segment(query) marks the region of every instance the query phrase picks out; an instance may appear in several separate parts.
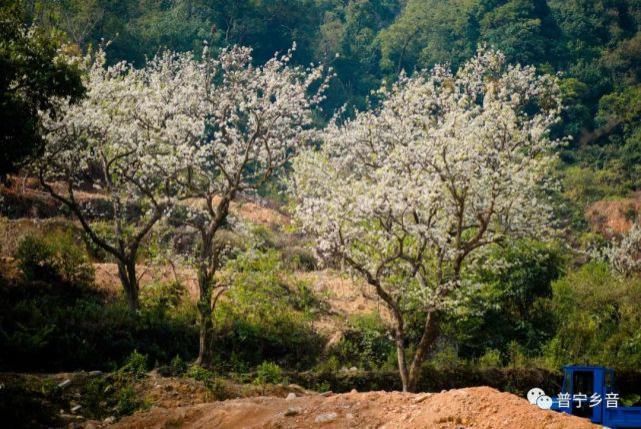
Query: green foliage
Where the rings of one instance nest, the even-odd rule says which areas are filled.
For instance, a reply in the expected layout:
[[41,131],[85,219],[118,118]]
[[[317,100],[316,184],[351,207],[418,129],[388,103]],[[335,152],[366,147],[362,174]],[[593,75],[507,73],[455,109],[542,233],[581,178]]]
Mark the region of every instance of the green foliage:
[[476,47],[478,36],[478,24],[473,14],[476,1],[470,0],[457,0],[445,2],[437,0],[409,0],[403,11],[391,26],[380,34],[382,58],[381,63],[383,68],[396,74],[401,70],[412,71],[416,68],[426,68],[438,63],[451,63],[456,67],[466,59],[471,57]]
[[11,0],[3,2],[0,9],[0,180],[5,179],[6,175],[14,172],[24,164],[28,157],[36,155],[42,150],[43,142],[39,129],[38,110],[52,111],[54,107],[50,99],[55,96],[68,97],[73,101],[83,96],[84,91],[79,70],[58,59],[58,50],[63,39],[58,31],[47,31],[37,28],[28,32],[24,26],[24,12],[21,1]]
[[282,249],[282,254],[286,267],[293,271],[312,271],[317,268],[317,262],[316,258],[311,250],[305,247],[295,246],[290,246]]
[[[511,392],[522,397],[534,386],[539,386],[546,391],[559,391],[562,375],[558,370],[554,371],[535,368],[498,368],[480,369],[472,365],[451,367],[439,369],[426,364],[422,369],[422,374],[418,386],[418,391],[425,392],[439,392],[444,389],[460,388],[471,386],[490,386],[502,391]],[[292,374],[292,382],[318,391],[329,390],[339,393],[348,392],[353,389],[360,391],[369,391],[384,390],[388,391],[401,390],[400,381],[397,371],[321,372],[307,372]],[[638,390],[638,375],[629,375],[632,386],[625,386],[625,392],[634,392]]]
[[13,428],[20,429],[30,429],[34,427],[54,427],[62,425],[58,415],[58,412],[51,400],[51,395],[41,389],[37,389],[22,380],[15,380],[3,380],[3,387],[0,391],[0,412],[3,416],[3,425]]
[[215,374],[211,371],[199,365],[192,365],[187,369],[186,376],[195,379],[195,380],[205,382],[215,377]]
[[170,365],[170,367],[172,375],[181,375],[185,374],[188,368],[187,363],[179,356],[181,355],[177,355],[171,360]]
[[500,2],[497,7],[489,10],[485,13],[480,21],[480,36],[481,40],[503,51],[511,62],[530,64],[538,64],[556,60],[552,55],[547,55],[555,46],[556,29],[550,19],[549,15],[550,11],[546,1],[518,0],[512,0],[505,2]]
[[115,408],[119,416],[129,415],[132,414],[136,411],[147,406],[146,402],[140,398],[140,395],[134,390],[133,386],[127,385],[119,390],[117,396],[117,403]]
[[188,298],[188,292],[184,285],[175,281],[159,281],[146,285],[142,288],[140,296],[142,305],[153,311],[155,311],[161,316],[175,311],[185,304]]
[[[613,121],[602,122],[603,113],[618,105],[631,105],[624,113],[635,113],[637,85],[641,82],[641,10],[636,0],[391,0],[365,0],[342,2],[331,0],[202,0],[150,2],[145,0],[118,2],[102,0],[53,2],[49,0],[36,0],[24,14],[24,20],[38,23],[44,35],[51,30],[62,31],[73,42],[84,48],[103,39],[112,41],[108,48],[110,62],[122,60],[139,64],[163,48],[200,52],[204,40],[216,50],[235,43],[253,47],[255,60],[262,63],[277,51],[282,52],[297,43],[293,61],[304,66],[312,61],[333,67],[336,75],[327,94],[322,122],[347,101],[348,112],[366,107],[371,93],[384,81],[394,81],[401,70],[411,73],[438,63],[450,63],[455,69],[473,55],[479,43],[486,43],[503,51],[511,62],[536,65],[546,73],[562,72],[567,108],[555,134],[575,137],[563,154],[566,164],[591,171],[606,170],[611,192],[623,192],[641,187],[637,160],[639,149],[638,121],[629,121],[629,126]],[[33,128],[33,121],[14,120],[3,122]],[[56,38],[47,43],[35,38],[47,46],[41,59],[47,59]],[[7,26],[7,34],[14,34],[20,20],[13,19],[14,24]],[[23,16],[12,8],[4,9],[9,16]],[[15,119],[30,116],[15,108]],[[44,74],[34,81],[45,84]],[[18,151],[27,146],[14,146]],[[75,78],[66,82],[70,87]]]
[[83,386],[82,401],[83,415],[95,418],[100,418],[105,414],[104,405],[107,402],[111,402],[111,388],[105,377],[96,377],[91,379]]
[[311,324],[312,311],[308,306],[315,304],[307,289],[286,284],[279,253],[273,250],[265,252],[250,250],[228,264],[222,281],[230,285],[224,299],[219,302],[214,325],[217,331],[217,340],[216,349],[221,351],[216,365],[226,370],[247,370],[247,365],[254,366],[267,359],[296,368],[308,367],[313,364],[322,346],[322,340],[313,330]]
[[[0,6],[0,180],[42,149],[36,111],[53,109],[52,96],[83,97],[80,71],[55,59],[62,41],[69,40],[79,46],[64,48],[76,51],[109,39],[109,62],[124,60],[139,65],[161,49],[192,50],[198,55],[205,39],[214,50],[236,43],[253,46],[255,62],[262,62],[298,42],[293,63],[321,62],[336,70],[319,125],[346,101],[349,111],[367,106],[371,91],[385,82],[393,82],[402,69],[408,73],[446,61],[456,69],[484,42],[501,49],[510,61],[536,65],[543,72],[560,72],[567,109],[554,134],[574,137],[561,154],[563,164],[559,169],[567,207],[560,217],[582,234],[575,238],[584,249],[599,239],[586,232],[585,206],[597,200],[641,190],[641,4],[636,0],[272,0],[194,0],[184,1],[38,0],[27,2],[9,1]],[[574,270],[550,286],[561,274],[565,262],[556,247],[528,241],[509,244],[489,255],[474,277],[483,287],[443,322],[443,337],[431,360],[433,365],[473,361],[484,367],[528,365],[543,352],[550,366],[582,361],[632,367],[641,363],[638,279],[623,282],[602,265],[592,263]],[[141,290],[142,312],[131,314],[122,303],[78,285],[89,285],[94,277],[89,260],[70,232],[52,231],[45,236],[26,236],[15,255],[25,278],[34,285],[0,289],[0,369],[59,370],[94,366],[99,355],[101,368],[117,368],[136,350],[132,357],[148,356],[149,362],[169,362],[173,374],[185,372],[185,360],[193,358],[197,344],[194,311],[181,284],[160,281]],[[316,269],[316,262],[308,247],[285,239],[275,231],[259,226],[254,232],[255,250],[234,250],[221,280],[229,286],[215,319],[217,363],[221,370],[246,371],[264,362],[300,370],[317,364],[323,341],[310,326],[317,313],[327,310],[306,283],[292,281],[287,271]],[[393,366],[394,346],[380,317],[366,316],[352,319],[343,339],[331,349],[318,368],[328,373],[352,366],[369,371]],[[146,242],[141,257],[158,258],[166,242],[154,239]],[[216,376],[192,366],[188,372],[218,390]],[[121,410],[130,411],[138,407],[131,391],[122,390]],[[99,235],[113,239],[112,227],[107,220],[94,223]],[[110,260],[103,250],[86,240],[91,258]],[[227,232],[223,239],[238,249],[248,248],[238,236]],[[260,193],[275,196],[279,186],[270,181]],[[27,36],[22,23],[33,22],[40,26]],[[418,330],[411,319],[406,327],[411,337]]]
[[186,376],[194,379],[203,383],[213,396],[215,400],[222,400],[227,399],[231,396],[224,382],[220,378],[216,377],[215,373],[198,365],[192,365],[187,369]]
[[49,243],[45,243],[42,239],[32,236],[27,236],[20,242],[15,256],[18,261],[18,265],[26,279],[30,281],[37,280],[46,280],[55,279],[57,272],[54,259],[55,255],[53,248]]
[[[89,254],[93,259],[103,262],[114,262],[113,256],[107,253],[104,249],[98,246],[83,230],[82,237]],[[92,228],[99,237],[104,237],[109,242],[116,242],[113,225],[110,221],[100,221],[98,220],[92,223]]]
[[502,362],[501,351],[494,349],[487,349],[483,355],[479,357],[478,362],[478,366],[481,368],[496,368],[502,366]]
[[513,362],[511,351],[516,344],[532,356],[539,354],[546,343],[554,335],[555,327],[549,302],[552,292],[551,284],[561,273],[564,262],[559,248],[534,241],[526,240],[508,244],[504,247],[498,247],[483,259],[473,277],[481,286],[479,290],[471,296],[466,305],[450,315],[443,328],[444,332],[451,337],[460,345],[459,352],[460,356],[466,359],[476,359],[491,351],[500,351],[502,363]]
[[0,286],[0,369],[20,371],[63,371],[84,368],[111,370],[121,366],[134,350],[149,357],[149,362],[167,363],[178,354],[184,359],[193,359],[197,353],[198,336],[194,312],[179,312],[160,315],[155,311],[143,307],[139,313],[129,312],[126,303],[96,290],[71,284],[60,287],[43,283],[16,286]]
[[641,323],[637,304],[641,298],[641,281],[637,279],[623,279],[612,273],[607,265],[600,263],[589,263],[563,277],[553,284],[553,307],[558,329],[546,349],[545,354],[551,367],[569,363],[584,364],[598,364],[622,368],[638,368],[641,363]]
[[15,254],[19,267],[28,281],[65,282],[81,285],[87,285],[93,283],[94,273],[93,268],[82,246],[78,245],[70,231],[66,230],[54,230],[43,237],[34,235],[26,235],[19,244]]
[[465,365],[466,361],[459,358],[459,351],[455,345],[450,343],[446,343],[439,346],[433,353],[427,361],[426,360],[425,366],[430,366],[437,369],[448,369],[460,367]]
[[283,378],[283,372],[280,366],[273,362],[263,361],[256,369],[256,376],[254,379],[255,384],[263,385],[269,383],[274,384],[282,382]]
[[119,369],[119,372],[127,374],[131,377],[135,379],[141,378],[145,376],[148,370],[148,357],[145,355],[140,353],[135,349],[126,360],[124,365]]
[[319,365],[319,370],[334,371],[342,367],[350,368],[355,367],[365,370],[373,370],[394,368],[394,363],[390,364],[390,357],[395,357],[395,346],[388,334],[388,329],[377,312],[353,317],[350,321],[350,328],[344,332],[341,340],[330,349],[327,358]]
[[[576,165],[566,168],[563,172],[564,188],[567,190],[566,195],[570,201],[580,202],[584,205],[604,198],[610,195],[620,195],[626,193],[626,187],[621,183],[621,179],[618,171],[610,169],[595,170],[593,169]],[[583,216],[583,212],[578,215]]]

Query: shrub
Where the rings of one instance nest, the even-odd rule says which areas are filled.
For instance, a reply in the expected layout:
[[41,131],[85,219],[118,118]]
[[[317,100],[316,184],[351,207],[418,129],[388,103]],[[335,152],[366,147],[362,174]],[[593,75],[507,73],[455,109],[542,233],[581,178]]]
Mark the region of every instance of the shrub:
[[81,285],[86,285],[93,282],[94,270],[83,248],[76,243],[72,234],[69,230],[59,231],[54,231],[43,237],[32,235],[25,236],[19,244],[15,254],[19,267],[27,281],[64,281]]
[[441,329],[457,344],[458,356],[466,360],[475,361],[489,349],[496,349],[506,358],[514,353],[512,342],[515,342],[527,357],[540,354],[544,346],[554,334],[555,328],[550,303],[552,292],[552,282],[561,275],[564,261],[563,252],[556,246],[530,240],[521,240],[514,242],[505,242],[503,246],[490,249],[479,262],[478,266],[472,267],[467,273],[479,287],[471,293],[457,310],[446,314]]
[[322,373],[326,372],[329,373],[335,373],[341,370],[341,363],[336,355],[332,354],[321,361],[314,369],[316,371]]
[[147,407],[144,400],[142,400],[131,385],[126,385],[118,391],[117,398],[116,410],[119,415],[123,416],[132,414],[139,409]]
[[591,262],[568,274],[554,283],[553,308],[558,329],[554,337],[546,347],[545,354],[548,364],[552,367],[558,367],[570,362],[578,364],[593,364],[611,366],[621,369],[638,369],[641,364],[641,321],[638,304],[641,300],[641,281],[637,278],[621,278],[604,263]]
[[34,236],[27,236],[20,242],[15,256],[18,261],[18,265],[27,281],[42,280],[48,280],[56,277],[57,273],[55,265],[55,254],[52,246],[41,239]]
[[130,375],[135,378],[141,378],[146,375],[148,368],[148,357],[140,353],[135,349],[130,355],[123,366],[120,368],[120,372],[126,373]]
[[63,426],[53,402],[47,393],[29,386],[27,382],[22,380],[18,380],[14,381],[7,377],[6,382],[3,378],[3,387],[0,391],[0,414],[2,417],[2,427],[17,429],[57,427]]
[[[96,244],[88,235],[87,233],[83,231],[82,236],[88,254],[94,259],[102,262],[113,261],[115,258],[101,247]],[[109,221],[97,221],[92,222],[92,227],[93,229],[99,237],[104,237],[107,242],[115,242],[115,235],[113,231],[113,224]]]
[[446,341],[439,341],[436,348],[425,365],[435,367],[433,368],[439,369],[458,368],[466,365],[467,362],[459,357],[458,348],[453,344]]
[[332,357],[343,366],[350,367],[355,366],[364,370],[376,370],[387,366],[390,356],[393,355],[395,360],[395,347],[392,341],[388,336],[388,330],[378,313],[374,312],[369,314],[354,316],[350,321],[350,328],[344,332],[343,338],[331,348],[325,364],[320,365],[327,369]]
[[187,370],[187,365],[185,361],[178,355],[176,355],[172,360],[170,363],[170,367],[172,375],[183,375]]
[[259,385],[270,383],[274,384],[282,382],[283,378],[283,373],[281,367],[274,363],[265,361],[259,365],[256,370],[256,376],[254,380],[254,384],[261,384]]
[[268,360],[296,369],[310,368],[315,363],[323,347],[323,339],[312,329],[310,311],[300,309],[314,301],[302,294],[303,288],[290,287],[282,282],[283,274],[278,252],[274,251],[262,252],[254,250],[240,254],[237,259],[227,264],[226,271],[231,286],[226,293],[224,301],[220,299],[216,313],[217,348],[220,352],[214,363],[220,370],[235,371],[242,371]]
[[290,270],[297,271],[312,271],[316,269],[318,265],[317,260],[312,250],[299,246],[289,246],[281,249],[283,259],[285,264]]
[[191,365],[186,372],[186,376],[202,382],[216,400],[222,400],[230,398],[231,396],[224,381],[216,377],[215,373],[198,365]]
[[180,283],[175,281],[167,282],[160,281],[149,284],[142,288],[140,293],[141,303],[145,306],[157,310],[160,314],[164,314],[169,310],[175,309],[183,303],[187,293],[187,289]]
[[502,360],[500,351],[495,349],[487,349],[485,353],[478,359],[478,366],[481,368],[497,368],[502,366]]
[[81,397],[81,403],[83,411],[83,416],[95,419],[103,419],[112,413],[110,407],[115,406],[119,398],[119,391],[115,390],[109,382],[107,377],[96,377],[88,380],[88,382],[82,386]]
[[50,372],[75,370],[79,368],[98,369],[111,371],[121,367],[134,350],[149,357],[148,363],[168,364],[177,355],[186,360],[195,358],[198,348],[198,334],[193,306],[188,300],[178,309],[162,314],[145,307],[134,313],[129,310],[125,302],[102,290],[71,284],[60,287],[41,282],[36,282],[17,287],[0,285],[0,371],[41,371]]
[[187,377],[193,378],[198,381],[206,382],[210,380],[215,377],[215,374],[211,371],[198,365],[193,365],[188,368],[186,373]]

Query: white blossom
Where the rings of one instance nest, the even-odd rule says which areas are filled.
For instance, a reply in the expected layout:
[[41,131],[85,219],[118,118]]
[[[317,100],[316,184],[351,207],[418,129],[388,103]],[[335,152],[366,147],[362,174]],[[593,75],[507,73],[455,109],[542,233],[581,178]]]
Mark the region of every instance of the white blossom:
[[457,291],[470,286],[460,276],[464,263],[476,254],[477,250],[506,237],[551,232],[551,209],[543,192],[552,186],[549,173],[555,159],[554,150],[560,142],[549,138],[549,128],[560,119],[560,94],[555,77],[538,75],[533,67],[507,66],[503,54],[481,48],[477,56],[470,60],[455,74],[441,66],[413,77],[402,76],[391,88],[378,91],[382,101],[376,109],[360,113],[343,123],[336,120],[324,131],[322,148],[303,152],[295,161],[290,187],[299,202],[294,213],[304,229],[318,237],[317,251],[322,257],[341,257],[356,272],[372,284],[395,316],[398,336],[403,326],[403,310],[418,307],[429,314],[449,308]]
[[629,276],[635,274],[641,273],[641,227],[638,222],[634,222],[629,230],[619,238],[614,240],[596,255],[599,259],[603,259],[610,263],[610,264],[615,271],[624,276]]
[[[99,50],[93,59],[90,55],[82,61],[87,66],[84,81],[87,91],[86,98],[72,105],[67,99],[54,100],[58,106],[56,116],[43,112],[41,116],[46,142],[44,153],[35,166],[44,187],[57,199],[67,205],[80,221],[87,234],[96,244],[115,257],[122,282],[132,307],[137,307],[138,281],[135,271],[136,254],[142,241],[154,225],[169,209],[175,201],[175,184],[173,180],[183,167],[183,144],[201,138],[205,125],[192,117],[189,112],[198,109],[203,100],[192,96],[198,83],[189,79],[197,73],[191,67],[193,63],[189,54],[164,54],[151,61],[146,67],[137,70],[123,61],[107,68],[104,51]],[[100,220],[111,220],[111,233],[99,233],[93,221],[96,217]],[[79,199],[79,192],[90,189],[99,190],[97,197]],[[95,206],[104,201],[109,209],[108,213],[95,213]]]

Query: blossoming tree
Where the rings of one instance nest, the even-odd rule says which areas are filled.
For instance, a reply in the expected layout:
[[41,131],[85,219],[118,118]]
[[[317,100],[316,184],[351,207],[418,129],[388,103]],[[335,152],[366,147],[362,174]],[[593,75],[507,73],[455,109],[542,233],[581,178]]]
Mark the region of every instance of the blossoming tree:
[[315,135],[313,128],[313,109],[322,99],[328,82],[321,67],[306,68],[289,66],[292,50],[281,56],[276,56],[260,67],[252,65],[251,49],[235,47],[223,51],[216,57],[209,57],[207,51],[200,63],[203,103],[191,113],[205,123],[205,133],[201,139],[183,142],[181,152],[188,155],[190,165],[182,176],[181,182],[183,198],[191,200],[184,222],[198,232],[199,241],[195,261],[198,275],[199,293],[198,305],[200,329],[199,355],[196,363],[206,365],[210,364],[213,348],[213,324],[212,315],[219,298],[226,286],[215,278],[220,266],[224,246],[217,238],[227,222],[231,202],[244,194],[253,192],[278,171]]
[[641,273],[641,226],[638,220],[635,220],[628,231],[617,238],[613,237],[610,243],[596,255],[598,259],[603,259],[607,261],[615,271],[625,277],[629,277]]
[[[174,192],[172,179],[181,166],[178,161],[185,159],[178,151],[182,146],[176,144],[198,139],[202,135],[204,124],[188,115],[202,100],[191,96],[199,84],[189,78],[196,75],[189,55],[164,54],[151,61],[143,69],[136,69],[122,62],[106,68],[104,51],[98,51],[94,60],[85,59],[88,65],[85,80],[87,95],[80,103],[72,104],[66,99],[57,100],[60,114],[53,117],[43,112],[42,119],[46,135],[45,153],[35,166],[42,185],[55,198],[64,204],[78,219],[88,237],[116,260],[120,279],[130,308],[134,310],[138,308],[139,281],[136,270],[136,260],[141,244],[152,228],[172,205]],[[88,189],[98,190],[98,197],[79,198],[79,194]],[[106,229],[99,226],[100,220],[108,220],[111,226]]]
[[[324,132],[322,148],[303,152],[295,161],[291,188],[299,201],[295,213],[303,228],[318,237],[318,253],[323,257],[340,258],[358,275],[374,288],[393,316],[399,371],[404,391],[415,391],[421,367],[439,333],[439,321],[471,285],[464,274],[466,268],[485,248],[501,241],[504,237],[551,232],[550,208],[544,191],[551,186],[547,174],[555,159],[553,150],[559,142],[549,138],[549,128],[560,118],[560,95],[555,77],[537,75],[533,67],[507,66],[501,53],[480,48],[479,53],[454,73],[442,67],[410,78],[404,76],[389,90],[381,90],[382,103],[376,109],[360,113],[344,123],[335,122]],[[420,341],[413,345],[414,356],[407,356],[406,322],[410,313],[417,314],[422,321]]]

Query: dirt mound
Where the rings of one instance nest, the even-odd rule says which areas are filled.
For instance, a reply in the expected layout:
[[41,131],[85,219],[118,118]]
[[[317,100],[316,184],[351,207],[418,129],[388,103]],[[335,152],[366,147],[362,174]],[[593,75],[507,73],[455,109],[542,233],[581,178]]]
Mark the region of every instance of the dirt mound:
[[522,429],[559,428],[598,428],[586,420],[552,411],[540,410],[523,399],[511,394],[503,393],[488,387],[476,387],[449,391],[438,394],[409,394],[394,392],[351,393],[325,396],[313,395],[288,399],[269,397],[245,398],[169,409],[158,407],[126,418],[112,426],[118,428],[198,428],[209,427],[222,428],[309,428],[313,427],[334,428],[468,428],[518,428]]
[[633,222],[638,216],[641,211],[641,192],[636,192],[628,198],[610,199],[606,199],[598,201],[590,205],[586,210],[586,217],[593,231],[599,232],[608,236],[614,234],[619,234],[627,232],[630,228]]

